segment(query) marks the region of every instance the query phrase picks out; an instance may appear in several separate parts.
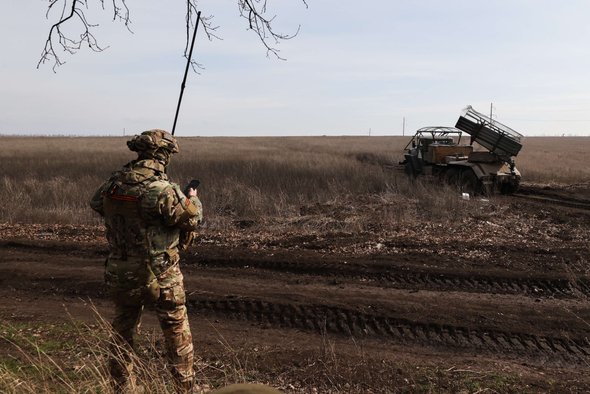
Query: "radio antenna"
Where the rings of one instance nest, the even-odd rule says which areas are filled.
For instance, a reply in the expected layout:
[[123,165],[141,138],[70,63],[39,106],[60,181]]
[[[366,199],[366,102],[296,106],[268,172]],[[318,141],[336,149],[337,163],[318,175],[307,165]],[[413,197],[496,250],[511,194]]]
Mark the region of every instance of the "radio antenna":
[[189,53],[187,60],[187,63],[184,75],[183,81],[182,81],[180,94],[177,107],[171,134],[174,135],[177,121],[184,91],[188,72],[191,61],[194,44],[198,26],[200,20],[200,16],[201,12],[199,11],[197,14],[197,19],[193,36]]

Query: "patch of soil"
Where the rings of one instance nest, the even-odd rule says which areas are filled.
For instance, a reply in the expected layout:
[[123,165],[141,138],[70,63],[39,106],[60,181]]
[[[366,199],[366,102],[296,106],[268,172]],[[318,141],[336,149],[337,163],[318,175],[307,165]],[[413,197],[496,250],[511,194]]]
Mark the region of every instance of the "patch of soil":
[[518,189],[518,194],[543,196],[556,199],[575,202],[590,203],[590,186],[587,182],[576,185],[571,185],[564,187],[545,186],[527,185],[523,185]]
[[[516,374],[531,383],[530,392],[560,392],[549,382],[558,381],[561,392],[590,389],[588,366],[590,359],[590,306],[587,301],[590,291],[588,235],[589,212],[576,208],[548,205],[520,198],[500,197],[485,214],[474,214],[458,226],[424,225],[392,232],[280,234],[241,232],[203,232],[181,259],[197,355],[213,358],[228,346],[273,349],[260,365],[302,365],[328,340],[337,357],[361,357],[373,360],[386,359],[421,365]],[[106,319],[112,318],[112,305],[104,289],[102,272],[107,250],[99,228],[52,227],[53,233],[44,228],[3,225],[0,242],[0,313],[40,321],[73,318],[88,321],[96,319],[92,306]],[[153,313],[148,310],[141,327],[149,329],[158,327]],[[550,195],[565,200],[567,190]],[[333,207],[315,206],[307,209],[321,211]],[[582,194],[574,196],[581,202]]]

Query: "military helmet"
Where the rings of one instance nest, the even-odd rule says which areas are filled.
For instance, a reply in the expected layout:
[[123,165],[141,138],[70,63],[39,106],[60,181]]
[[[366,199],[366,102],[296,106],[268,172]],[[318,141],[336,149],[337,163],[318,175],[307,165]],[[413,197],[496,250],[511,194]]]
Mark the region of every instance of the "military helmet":
[[148,153],[152,155],[156,153],[159,149],[163,149],[169,151],[169,153],[177,153],[179,152],[177,140],[169,133],[163,130],[157,129],[152,129],[154,130],[145,131],[140,134],[135,136],[129,141],[127,141],[127,146],[131,151]]

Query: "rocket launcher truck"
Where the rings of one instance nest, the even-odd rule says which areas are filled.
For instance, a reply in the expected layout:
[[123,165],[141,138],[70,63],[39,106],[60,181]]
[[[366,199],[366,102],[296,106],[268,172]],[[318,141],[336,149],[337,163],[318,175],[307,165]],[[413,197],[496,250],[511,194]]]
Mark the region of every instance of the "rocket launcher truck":
[[[454,128],[440,126],[420,128],[405,147],[404,161],[399,163],[407,175],[414,178],[421,176],[437,177],[448,184],[454,186],[471,195],[500,193],[505,194],[514,194],[518,188],[522,176],[515,166],[514,159],[522,148],[522,135],[499,122],[491,119],[468,106],[462,112]],[[467,142],[463,133],[468,134],[470,138]]]

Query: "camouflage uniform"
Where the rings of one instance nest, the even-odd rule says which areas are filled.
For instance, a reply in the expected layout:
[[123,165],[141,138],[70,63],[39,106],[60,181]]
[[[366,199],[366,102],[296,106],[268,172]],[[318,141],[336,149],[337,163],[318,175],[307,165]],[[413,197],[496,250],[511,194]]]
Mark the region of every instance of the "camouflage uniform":
[[110,253],[106,263],[105,276],[109,294],[115,303],[115,317],[112,328],[120,335],[116,338],[110,363],[111,373],[118,388],[129,384],[133,367],[128,352],[129,348],[133,349],[134,338],[144,305],[153,303],[164,334],[167,352],[172,372],[180,389],[190,389],[194,377],[193,366],[193,344],[185,304],[185,293],[183,287],[183,276],[179,268],[178,248],[183,246],[181,240],[190,238],[202,218],[202,205],[197,197],[187,198],[176,184],[169,182],[165,170],[172,153],[179,152],[176,140],[167,132],[160,130],[151,130],[136,136],[127,143],[130,149],[139,153],[139,157],[114,173],[97,191],[90,202],[92,208],[104,217]]

